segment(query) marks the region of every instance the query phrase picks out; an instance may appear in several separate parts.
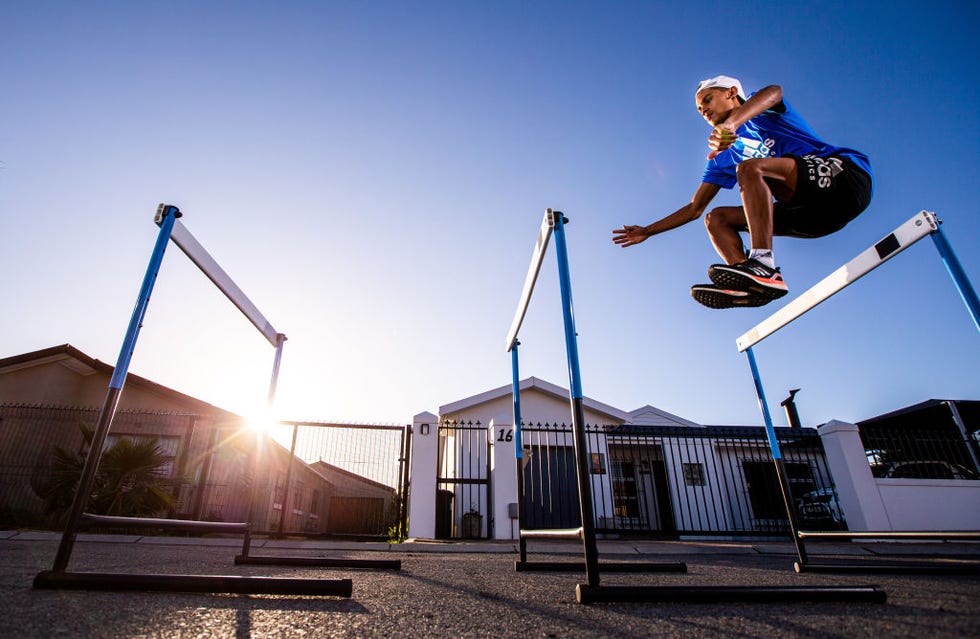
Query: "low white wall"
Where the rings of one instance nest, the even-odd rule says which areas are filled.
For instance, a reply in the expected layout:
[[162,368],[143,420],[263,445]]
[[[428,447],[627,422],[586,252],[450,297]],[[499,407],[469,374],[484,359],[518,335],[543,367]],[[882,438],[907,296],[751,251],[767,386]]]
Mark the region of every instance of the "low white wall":
[[822,439],[830,472],[834,480],[844,517],[850,531],[892,531],[899,532],[922,531],[980,531],[980,481],[873,478],[856,425],[833,420],[817,429]]
[[943,531],[980,530],[980,481],[953,480],[895,479],[879,478],[876,483],[892,529],[898,531],[916,531],[920,530]]

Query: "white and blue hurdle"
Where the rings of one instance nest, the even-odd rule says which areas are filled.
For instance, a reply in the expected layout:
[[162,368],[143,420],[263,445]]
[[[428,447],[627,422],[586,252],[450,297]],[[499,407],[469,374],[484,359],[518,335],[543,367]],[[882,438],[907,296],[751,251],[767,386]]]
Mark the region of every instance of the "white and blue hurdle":
[[807,553],[804,539],[852,539],[857,538],[880,539],[980,539],[980,531],[883,531],[879,532],[819,531],[804,531],[800,529],[794,501],[792,497],[781,451],[774,429],[753,348],[757,344],[924,238],[931,237],[976,328],[980,331],[980,303],[972,285],[942,230],[941,222],[933,212],[921,211],[883,238],[745,333],[736,340],[738,350],[746,354],[751,370],[782,495],[787,513],[791,534],[799,557],[795,565],[797,572],[976,572],[976,566],[960,566],[933,562],[879,563],[859,562],[811,562]]
[[[512,354],[513,396],[515,432],[515,453],[517,461],[518,517],[520,558],[514,563],[517,571],[585,572],[590,585],[598,585],[599,571],[610,572],[686,572],[687,566],[682,562],[621,562],[599,563],[595,533],[591,483],[586,470],[588,454],[586,442],[580,373],[564,227],[568,220],[561,212],[547,209],[542,221],[516,314],[506,340],[506,348]],[[524,474],[521,461],[523,457],[522,416],[520,403],[518,341],[517,337],[531,298],[551,236],[555,237],[570,383],[570,396],[577,483],[579,489],[581,526],[570,529],[530,529],[525,526]],[[527,561],[527,539],[578,539],[583,542],[585,562]]]
[[270,406],[274,398],[285,335],[276,331],[259,310],[178,219],[183,215],[175,205],[160,204],[154,219],[159,231],[110,382],[52,568],[37,575],[32,583],[35,589],[119,590],[258,594],[324,595],[350,597],[353,583],[349,578],[336,580],[215,575],[148,574],[73,572],[67,570],[78,531],[82,525],[136,528],[160,528],[185,532],[244,534],[243,555],[248,555],[250,535],[248,522],[215,522],[97,515],[84,512],[92,490],[103,447],[115,415],[152,292],[169,242],[173,241],[246,317],[276,350],[268,398]]
[[[519,303],[506,340],[506,349],[512,356],[515,454],[517,458],[518,506],[521,552],[521,563],[530,564],[526,560],[526,540],[542,538],[561,539],[581,539],[583,547],[586,582],[576,585],[576,600],[582,604],[609,602],[758,602],[846,601],[885,602],[886,594],[875,586],[822,587],[770,586],[689,586],[667,587],[645,586],[601,586],[600,571],[609,569],[613,564],[600,565],[596,539],[591,482],[588,473],[588,454],[585,435],[583,397],[571,290],[567,248],[564,227],[568,220],[561,211],[547,209],[542,221]],[[581,523],[580,528],[553,530],[524,529],[525,517],[523,501],[523,471],[521,461],[523,457],[518,359],[518,335],[530,302],[543,259],[552,236],[555,240],[569,376],[569,393]],[[686,564],[654,564],[650,571],[686,572]],[[542,564],[541,570],[561,570],[559,566]],[[641,572],[635,568],[624,568],[617,572]],[[523,570],[535,570],[533,566],[526,566]]]

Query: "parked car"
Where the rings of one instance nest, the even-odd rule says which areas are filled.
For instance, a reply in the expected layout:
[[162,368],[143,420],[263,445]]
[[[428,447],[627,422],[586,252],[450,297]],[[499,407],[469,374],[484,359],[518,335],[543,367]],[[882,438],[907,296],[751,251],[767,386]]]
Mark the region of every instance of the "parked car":
[[833,488],[822,488],[805,494],[797,501],[797,509],[800,519],[800,526],[805,529],[816,530],[845,530],[846,526],[842,512],[840,508],[837,496]]
[[960,479],[978,479],[977,473],[961,465],[939,460],[916,460],[910,461],[895,462],[888,465],[880,476],[887,478],[932,479],[943,479],[947,480]]

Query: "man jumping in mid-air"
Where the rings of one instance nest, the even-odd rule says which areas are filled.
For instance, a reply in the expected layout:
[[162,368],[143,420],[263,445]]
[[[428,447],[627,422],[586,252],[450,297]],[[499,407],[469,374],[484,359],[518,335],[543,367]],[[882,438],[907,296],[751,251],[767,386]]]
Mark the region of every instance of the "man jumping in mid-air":
[[[690,202],[673,213],[646,226],[627,225],[613,231],[613,242],[627,248],[651,237],[698,219],[721,188],[740,187],[742,206],[715,207],[704,217],[709,238],[725,263],[712,265],[707,272],[712,284],[694,285],[690,291],[697,302],[712,308],[760,306],[785,295],[788,289],[772,256],[772,236],[817,238],[840,230],[867,207],[872,197],[872,172],[867,156],[856,150],[828,145],[783,98],[781,87],[772,84],[746,98],[739,80],[723,75],[699,82],[695,95],[697,110],[713,128],[710,136],[708,161],[701,183]],[[741,232],[748,231],[752,249],[746,255]]]

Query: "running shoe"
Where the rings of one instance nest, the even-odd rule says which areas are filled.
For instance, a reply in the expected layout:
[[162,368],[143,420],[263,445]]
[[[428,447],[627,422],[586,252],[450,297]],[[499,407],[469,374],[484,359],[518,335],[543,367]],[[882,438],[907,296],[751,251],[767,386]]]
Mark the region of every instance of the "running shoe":
[[768,297],[770,300],[779,298],[787,294],[788,290],[778,268],[770,268],[753,258],[734,265],[720,264],[712,265],[708,271],[709,277],[715,285],[723,289],[743,291],[760,296]]
[[715,309],[723,309],[741,307],[758,307],[770,302],[775,298],[757,295],[744,291],[726,289],[710,284],[702,284],[691,287],[691,296],[699,303],[707,307]]

